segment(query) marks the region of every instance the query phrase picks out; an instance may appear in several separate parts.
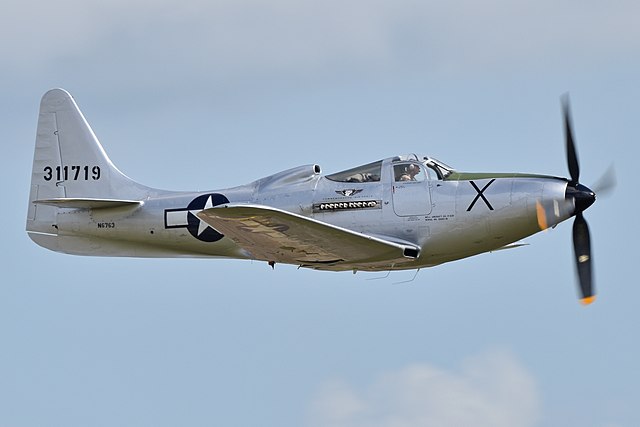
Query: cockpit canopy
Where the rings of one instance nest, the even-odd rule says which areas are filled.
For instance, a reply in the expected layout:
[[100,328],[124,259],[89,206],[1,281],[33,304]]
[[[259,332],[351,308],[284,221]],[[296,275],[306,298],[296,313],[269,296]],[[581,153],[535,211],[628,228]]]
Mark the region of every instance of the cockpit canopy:
[[338,182],[350,182],[354,183],[375,182],[379,182],[381,178],[383,164],[387,159],[393,167],[393,176],[395,181],[423,181],[429,176],[435,174],[436,178],[441,180],[447,177],[454,169],[439,161],[433,158],[425,157],[421,159],[414,154],[409,154],[378,161],[360,166],[326,176],[327,179]]
[[326,176],[327,179],[339,182],[380,182],[382,165],[383,161],[381,160],[375,162],[353,168]]

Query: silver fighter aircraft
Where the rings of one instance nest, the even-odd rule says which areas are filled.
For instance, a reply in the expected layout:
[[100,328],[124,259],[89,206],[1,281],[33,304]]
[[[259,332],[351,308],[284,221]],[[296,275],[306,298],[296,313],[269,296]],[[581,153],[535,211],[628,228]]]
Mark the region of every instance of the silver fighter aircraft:
[[382,271],[424,268],[490,251],[519,246],[520,240],[574,216],[573,237],[581,301],[587,305],[594,300],[589,230],[582,213],[595,201],[595,193],[579,183],[579,168],[573,137],[568,102],[564,102],[564,122],[570,179],[550,176],[515,173],[472,173],[460,172],[434,158],[412,154],[396,156],[326,175],[317,164],[298,166],[238,187],[200,192],[173,192],[148,187],[133,181],[118,170],[110,160],[71,95],[62,89],[52,89],[44,95],[40,105],[26,227],[29,237],[39,245],[55,251],[79,255],[145,257],[205,257],[262,260],[272,266],[281,263],[320,270]]

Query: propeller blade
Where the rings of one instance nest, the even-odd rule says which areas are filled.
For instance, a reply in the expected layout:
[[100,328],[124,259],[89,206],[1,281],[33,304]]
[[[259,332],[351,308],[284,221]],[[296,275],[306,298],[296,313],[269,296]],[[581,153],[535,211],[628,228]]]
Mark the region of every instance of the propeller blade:
[[566,147],[567,161],[572,184],[578,184],[580,172],[574,139],[571,115],[569,100],[569,96],[565,95],[562,99],[562,103],[564,123]]
[[608,168],[595,184],[591,187],[596,194],[601,195],[606,195],[611,193],[617,184],[617,181],[615,169],[613,165],[610,165]]
[[579,282],[581,298],[581,302],[586,305],[592,303],[595,299],[595,294],[592,279],[592,265],[590,235],[588,225],[581,212],[577,212],[573,226],[573,236],[574,252]]

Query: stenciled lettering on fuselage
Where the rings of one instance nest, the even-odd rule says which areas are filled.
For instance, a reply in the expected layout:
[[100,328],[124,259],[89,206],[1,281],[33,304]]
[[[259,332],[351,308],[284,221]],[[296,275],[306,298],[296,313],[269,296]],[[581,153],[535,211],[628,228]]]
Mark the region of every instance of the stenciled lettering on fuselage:
[[218,205],[230,203],[226,196],[216,193],[200,195],[190,202],[186,208],[170,209],[165,209],[164,214],[165,229],[186,228],[192,236],[199,240],[206,242],[215,242],[223,238],[223,235],[198,218],[197,214],[202,211]]
[[469,181],[473,188],[476,190],[477,194],[467,209],[467,212],[471,211],[477,201],[481,198],[489,209],[490,210],[494,210],[494,209],[484,194],[485,190],[496,180],[492,178],[481,190],[474,181]]
[[313,206],[313,211],[317,213],[318,212],[336,211],[353,210],[381,209],[381,201],[377,200],[363,200],[359,201],[333,201],[315,204]]

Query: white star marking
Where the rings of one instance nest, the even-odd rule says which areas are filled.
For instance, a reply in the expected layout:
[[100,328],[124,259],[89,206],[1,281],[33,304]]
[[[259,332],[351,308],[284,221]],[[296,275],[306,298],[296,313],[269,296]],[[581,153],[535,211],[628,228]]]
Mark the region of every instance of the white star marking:
[[197,210],[190,210],[189,212],[199,219],[199,226],[197,235],[199,236],[210,226],[199,218],[198,218],[197,214],[205,210],[213,207],[212,199],[210,195],[205,204],[204,208]]

